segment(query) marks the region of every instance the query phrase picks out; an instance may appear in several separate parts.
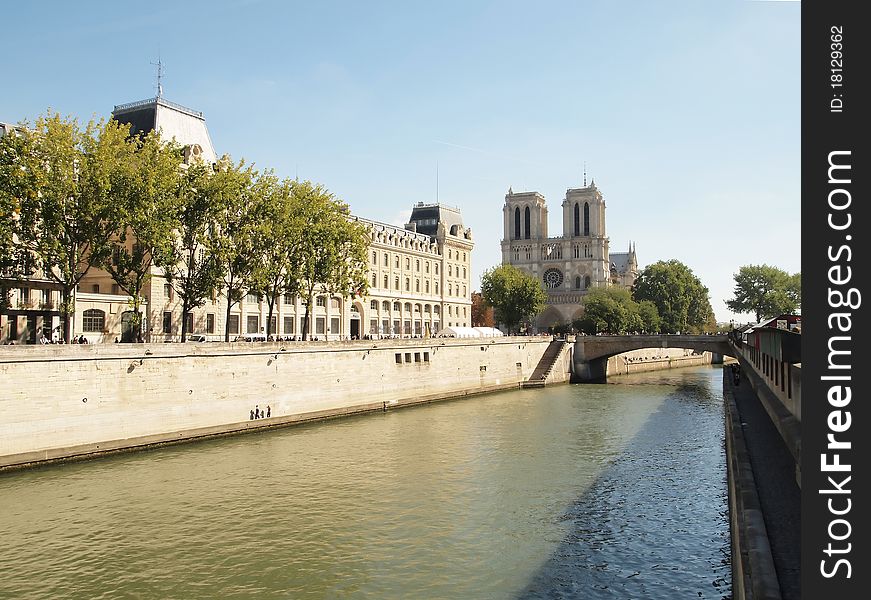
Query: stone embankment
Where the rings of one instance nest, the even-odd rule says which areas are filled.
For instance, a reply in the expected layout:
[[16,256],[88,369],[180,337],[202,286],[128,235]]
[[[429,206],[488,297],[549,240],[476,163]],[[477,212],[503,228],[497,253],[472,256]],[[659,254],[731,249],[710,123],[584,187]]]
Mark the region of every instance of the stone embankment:
[[[552,339],[548,337],[509,337],[477,339],[423,339],[341,342],[238,343],[0,347],[0,378],[5,383],[0,394],[0,469],[256,429],[519,387],[533,372]],[[571,361],[563,356],[549,378],[551,382],[568,381]]]
[[607,377],[658,370],[711,364],[713,355],[709,352],[698,352],[693,350],[680,348],[653,348],[649,349],[635,350],[609,358],[607,365]]

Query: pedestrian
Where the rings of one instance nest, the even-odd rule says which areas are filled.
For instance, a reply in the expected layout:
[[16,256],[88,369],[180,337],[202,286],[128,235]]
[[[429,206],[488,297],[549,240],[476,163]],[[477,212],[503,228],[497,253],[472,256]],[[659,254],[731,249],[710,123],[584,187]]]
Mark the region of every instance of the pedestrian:
[[260,417],[260,411],[259,406],[257,407],[255,407],[255,419],[259,419]]
[[255,418],[255,414],[253,409],[251,409],[250,414],[250,419],[248,420],[254,420]]
[[266,416],[268,419],[271,415],[271,408],[268,404],[267,407],[267,411]]

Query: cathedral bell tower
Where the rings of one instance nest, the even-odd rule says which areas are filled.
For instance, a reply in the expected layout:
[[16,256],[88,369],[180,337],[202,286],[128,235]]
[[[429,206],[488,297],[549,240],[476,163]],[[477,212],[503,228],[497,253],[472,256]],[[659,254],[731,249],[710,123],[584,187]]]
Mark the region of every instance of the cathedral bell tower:
[[534,240],[547,238],[547,208],[544,197],[539,192],[526,192],[514,193],[510,187],[505,197],[505,204],[503,209],[504,217],[504,241],[525,240]]
[[606,230],[605,223],[605,203],[601,193],[592,181],[590,186],[567,189],[565,199],[562,204],[563,210],[563,235],[567,238],[576,238],[580,237],[593,238],[604,238]]
[[522,255],[527,261],[532,258],[533,249],[539,241],[547,238],[547,208],[544,196],[537,192],[522,192],[516,193],[509,187],[503,208],[504,232],[502,243],[503,263],[516,263]]

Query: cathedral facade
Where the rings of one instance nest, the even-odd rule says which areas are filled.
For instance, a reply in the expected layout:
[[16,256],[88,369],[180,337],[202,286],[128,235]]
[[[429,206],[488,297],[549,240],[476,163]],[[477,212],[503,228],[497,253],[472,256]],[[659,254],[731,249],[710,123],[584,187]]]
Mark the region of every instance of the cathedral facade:
[[509,188],[503,208],[504,234],[502,242],[502,263],[514,265],[536,278],[547,292],[547,307],[536,319],[534,326],[539,330],[572,322],[583,314],[583,298],[590,289],[614,285],[629,288],[634,284],[638,269],[634,246],[630,245],[628,252],[610,253],[606,230],[605,213],[606,205],[600,191],[593,182],[588,186],[567,189],[562,205],[562,234],[557,237],[548,237],[548,211],[544,196],[537,192],[514,192]]

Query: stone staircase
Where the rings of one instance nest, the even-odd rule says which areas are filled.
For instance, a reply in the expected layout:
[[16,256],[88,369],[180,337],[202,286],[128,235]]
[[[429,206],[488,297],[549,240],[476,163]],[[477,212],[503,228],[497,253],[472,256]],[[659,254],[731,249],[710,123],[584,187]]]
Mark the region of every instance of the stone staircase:
[[564,340],[554,340],[548,346],[538,364],[528,380],[522,383],[523,388],[545,387],[547,378],[550,374],[566,343]]

